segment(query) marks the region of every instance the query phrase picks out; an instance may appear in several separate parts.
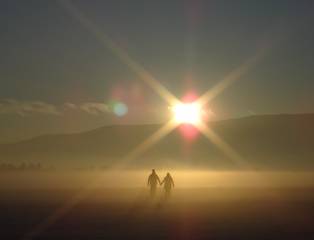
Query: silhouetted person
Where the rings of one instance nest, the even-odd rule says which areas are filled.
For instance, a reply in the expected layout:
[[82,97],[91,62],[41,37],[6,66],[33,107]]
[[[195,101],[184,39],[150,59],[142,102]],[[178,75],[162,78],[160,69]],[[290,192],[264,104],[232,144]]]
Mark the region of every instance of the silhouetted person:
[[164,184],[165,196],[166,200],[167,199],[170,197],[171,191],[174,186],[174,182],[169,172],[166,176],[161,183],[161,185]]
[[150,193],[151,197],[154,197],[156,193],[158,183],[161,184],[160,181],[159,177],[158,176],[155,171],[155,169],[152,169],[152,173],[149,175],[148,180],[148,185],[150,188]]

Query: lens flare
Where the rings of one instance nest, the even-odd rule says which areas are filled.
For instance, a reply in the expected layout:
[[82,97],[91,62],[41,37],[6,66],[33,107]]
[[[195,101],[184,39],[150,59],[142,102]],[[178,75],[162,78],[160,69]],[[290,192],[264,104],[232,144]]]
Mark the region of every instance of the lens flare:
[[113,108],[114,113],[118,116],[121,117],[125,115],[126,113],[127,115],[128,109],[127,105],[121,102],[119,102],[115,104]]

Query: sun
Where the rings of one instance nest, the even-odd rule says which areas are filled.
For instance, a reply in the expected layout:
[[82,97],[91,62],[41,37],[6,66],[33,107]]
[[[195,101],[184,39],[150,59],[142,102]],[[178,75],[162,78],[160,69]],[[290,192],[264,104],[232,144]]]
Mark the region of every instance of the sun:
[[196,125],[202,121],[202,110],[201,105],[195,102],[191,102],[193,103],[179,103],[175,105],[172,107],[173,117],[176,123],[181,124],[187,124]]

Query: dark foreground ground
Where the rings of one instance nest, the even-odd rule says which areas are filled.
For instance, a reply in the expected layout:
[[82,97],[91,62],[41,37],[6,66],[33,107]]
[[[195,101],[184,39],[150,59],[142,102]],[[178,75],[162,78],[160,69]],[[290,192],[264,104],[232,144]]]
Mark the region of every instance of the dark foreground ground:
[[222,239],[292,239],[296,240],[305,239],[314,239],[314,189],[233,189],[208,189],[176,189],[170,200],[164,201],[160,192],[154,201],[150,200],[145,189],[107,189],[79,190],[1,190],[0,211],[0,239],[53,239],[57,240],[104,239]]

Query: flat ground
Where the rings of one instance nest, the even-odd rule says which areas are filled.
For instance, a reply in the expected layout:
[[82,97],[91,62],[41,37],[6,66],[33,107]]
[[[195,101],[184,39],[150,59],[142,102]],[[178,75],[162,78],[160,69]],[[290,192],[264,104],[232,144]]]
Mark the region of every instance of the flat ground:
[[68,239],[90,239],[222,239],[314,239],[314,189],[288,188],[207,188],[197,189],[189,188],[175,189],[170,200],[164,201],[161,191],[154,201],[150,199],[147,193],[147,189],[140,188],[124,189],[63,190],[1,190],[0,211],[0,235],[1,239]]

